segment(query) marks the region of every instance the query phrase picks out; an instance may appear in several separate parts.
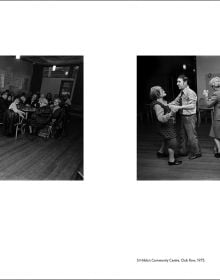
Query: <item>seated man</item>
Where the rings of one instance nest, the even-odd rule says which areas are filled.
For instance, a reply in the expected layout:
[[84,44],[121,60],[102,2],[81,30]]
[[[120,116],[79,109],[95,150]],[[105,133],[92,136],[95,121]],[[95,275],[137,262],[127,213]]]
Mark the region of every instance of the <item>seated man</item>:
[[10,94],[8,94],[7,100],[7,104],[8,108],[12,103],[13,101],[13,96]]
[[8,96],[8,94],[5,90],[5,92],[3,92],[0,98],[0,122],[3,122],[5,112],[6,112],[8,108],[8,104],[7,100]]
[[46,99],[48,100],[49,107],[50,106],[53,104],[53,98],[52,93],[48,92],[46,95]]
[[61,107],[65,109],[66,118],[69,119],[70,119],[71,103],[70,97],[70,93],[65,91],[63,92],[62,92],[60,96],[61,102]]
[[39,101],[39,108],[37,108],[36,112],[31,115],[31,119],[28,122],[30,130],[30,133],[37,134],[39,130],[49,123],[51,119],[51,115],[52,113],[50,107],[48,106],[48,102],[46,98],[40,98]]
[[30,105],[30,106],[35,108],[39,107],[39,98],[37,94],[35,93],[33,94],[27,99],[26,104]]

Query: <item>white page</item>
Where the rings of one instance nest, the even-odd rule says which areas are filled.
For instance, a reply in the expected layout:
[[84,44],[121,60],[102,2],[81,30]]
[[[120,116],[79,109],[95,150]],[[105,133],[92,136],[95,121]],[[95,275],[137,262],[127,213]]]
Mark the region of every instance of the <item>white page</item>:
[[[129,279],[214,278],[220,278],[219,259],[220,246],[219,239],[219,183],[206,181],[194,182],[136,182],[136,55],[220,55],[218,36],[220,2],[84,2],[0,2],[1,43],[0,55],[84,55],[84,154],[85,180],[81,182],[1,182],[0,191],[0,278],[101,279]],[[137,258],[196,258],[204,258],[206,262],[170,262],[158,263],[137,262]]]

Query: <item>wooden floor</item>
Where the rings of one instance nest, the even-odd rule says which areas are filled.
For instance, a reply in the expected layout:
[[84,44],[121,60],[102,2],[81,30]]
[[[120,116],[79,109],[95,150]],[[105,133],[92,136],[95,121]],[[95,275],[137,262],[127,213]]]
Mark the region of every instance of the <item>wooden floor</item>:
[[77,176],[76,172],[80,168],[82,171],[83,161],[83,124],[81,119],[72,119],[67,128],[67,136],[64,136],[58,139],[50,139],[46,140],[38,136],[37,136],[32,139],[26,135],[19,135],[18,139],[13,138],[9,138],[3,135],[1,130],[0,135],[0,180],[74,180]]
[[140,180],[220,180],[220,159],[214,158],[213,147],[213,143],[212,139],[208,136],[210,128],[210,124],[203,124],[199,127],[198,132],[200,143],[202,150],[202,157],[194,160],[190,160],[186,157],[179,158],[183,161],[182,165],[176,166],[169,166],[167,162],[169,160],[166,158],[158,159],[156,156],[156,152],[160,145],[160,138],[154,133],[151,125],[146,126],[143,123],[138,125],[137,150],[137,179]]

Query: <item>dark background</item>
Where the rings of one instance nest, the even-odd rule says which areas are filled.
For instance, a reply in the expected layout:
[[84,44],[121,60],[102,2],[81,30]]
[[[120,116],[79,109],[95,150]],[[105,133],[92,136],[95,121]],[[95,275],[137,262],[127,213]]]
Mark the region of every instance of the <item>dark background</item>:
[[[197,93],[196,72],[196,56],[138,56],[137,59],[137,114],[144,114],[146,107],[145,105],[150,103],[149,94],[150,88],[157,85],[162,87],[166,91],[167,95],[166,99],[169,101],[173,100],[178,94],[179,90],[176,84],[177,82],[177,77],[181,74],[185,74],[189,79],[189,86]],[[184,64],[186,65],[186,70],[182,69]]]

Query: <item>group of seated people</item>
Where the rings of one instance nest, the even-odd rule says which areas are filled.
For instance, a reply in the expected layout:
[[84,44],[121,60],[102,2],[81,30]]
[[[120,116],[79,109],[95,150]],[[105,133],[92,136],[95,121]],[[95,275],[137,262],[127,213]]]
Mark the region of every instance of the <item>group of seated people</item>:
[[[9,137],[15,135],[16,124],[21,120],[24,126],[28,128],[28,132],[33,135],[37,135],[40,130],[48,125],[53,126],[54,138],[58,137],[61,133],[66,121],[68,117],[68,113],[70,109],[71,103],[68,93],[63,93],[58,96],[53,96],[50,92],[45,96],[44,94],[36,93],[33,94],[28,97],[24,93],[16,96],[10,95],[8,91],[4,91],[0,97],[0,121],[4,126],[4,134]],[[33,108],[28,114],[28,119],[24,109],[25,108]]]

